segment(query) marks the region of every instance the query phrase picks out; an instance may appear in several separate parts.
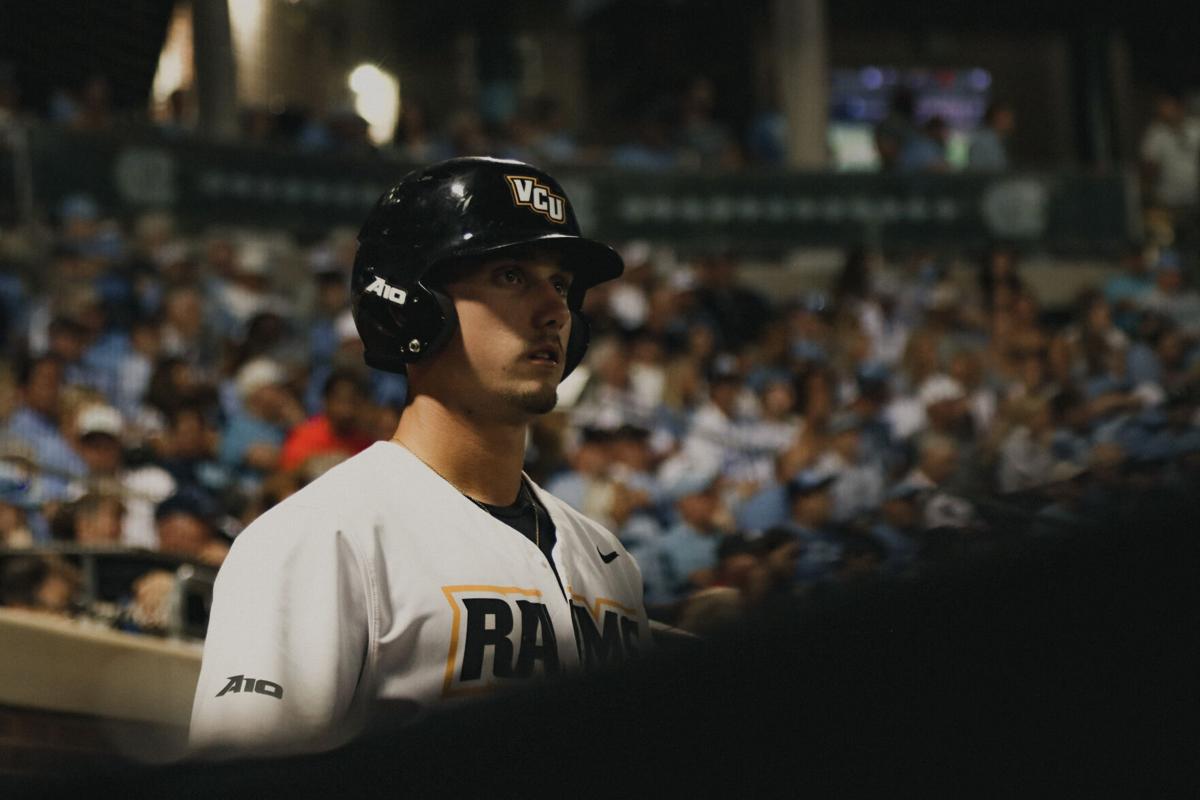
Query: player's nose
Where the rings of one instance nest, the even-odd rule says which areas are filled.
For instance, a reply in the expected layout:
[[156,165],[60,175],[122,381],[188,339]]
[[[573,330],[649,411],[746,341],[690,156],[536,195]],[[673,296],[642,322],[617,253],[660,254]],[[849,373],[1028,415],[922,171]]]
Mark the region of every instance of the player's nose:
[[536,282],[535,291],[535,326],[540,329],[547,326],[553,325],[554,329],[559,330],[565,326],[570,318],[570,314],[566,296],[560,289],[557,281],[549,279],[543,279]]

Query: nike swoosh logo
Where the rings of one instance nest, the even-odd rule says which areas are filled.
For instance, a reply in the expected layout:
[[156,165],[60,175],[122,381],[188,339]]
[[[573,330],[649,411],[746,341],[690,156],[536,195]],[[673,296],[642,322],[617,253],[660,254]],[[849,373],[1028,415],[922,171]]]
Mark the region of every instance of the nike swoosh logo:
[[610,563],[618,557],[619,553],[616,551],[606,554],[602,553],[597,546],[597,552],[600,557],[605,564]]

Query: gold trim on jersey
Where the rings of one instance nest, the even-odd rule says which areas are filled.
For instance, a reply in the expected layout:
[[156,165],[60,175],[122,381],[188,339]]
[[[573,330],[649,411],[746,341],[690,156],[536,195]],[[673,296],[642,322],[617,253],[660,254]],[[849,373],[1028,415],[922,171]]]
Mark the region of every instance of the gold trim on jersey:
[[626,615],[635,619],[639,616],[635,610],[626,606],[611,598],[599,597],[596,598],[594,604],[589,605],[586,597],[575,592],[572,587],[568,586],[567,589],[572,600],[577,600],[581,606],[588,610],[594,620],[599,623],[601,620],[601,609],[603,605],[608,605],[622,612]]
[[442,692],[443,697],[451,697],[490,692],[495,687],[492,683],[468,687],[454,687],[454,674],[457,660],[462,610],[454,595],[465,592],[486,593],[505,595],[517,594],[539,598],[543,595],[541,590],[507,586],[481,585],[453,585],[440,587],[451,607],[453,615],[451,637]]

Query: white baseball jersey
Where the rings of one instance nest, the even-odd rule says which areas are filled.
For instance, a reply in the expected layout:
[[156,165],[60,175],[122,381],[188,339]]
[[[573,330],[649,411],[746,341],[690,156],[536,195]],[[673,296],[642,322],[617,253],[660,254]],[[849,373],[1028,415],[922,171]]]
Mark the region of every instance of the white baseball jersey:
[[260,517],[239,535],[218,575],[191,723],[192,747],[283,752],[331,748],[351,738],[376,700],[428,703],[480,694],[530,677],[619,662],[651,646],[639,568],[614,535],[535,486],[535,493],[555,524],[557,539],[553,554],[561,585],[537,545],[476,505],[399,444],[380,442],[331,470]]

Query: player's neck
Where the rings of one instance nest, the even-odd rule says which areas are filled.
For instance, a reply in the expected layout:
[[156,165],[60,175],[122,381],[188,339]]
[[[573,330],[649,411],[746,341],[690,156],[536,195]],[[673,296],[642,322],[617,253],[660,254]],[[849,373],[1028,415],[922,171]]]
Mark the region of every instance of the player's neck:
[[433,470],[463,493],[484,503],[503,506],[515,502],[520,486],[525,447],[526,425],[518,423],[509,424],[480,421],[455,413],[430,397],[420,394],[404,409],[393,440],[406,448]]

